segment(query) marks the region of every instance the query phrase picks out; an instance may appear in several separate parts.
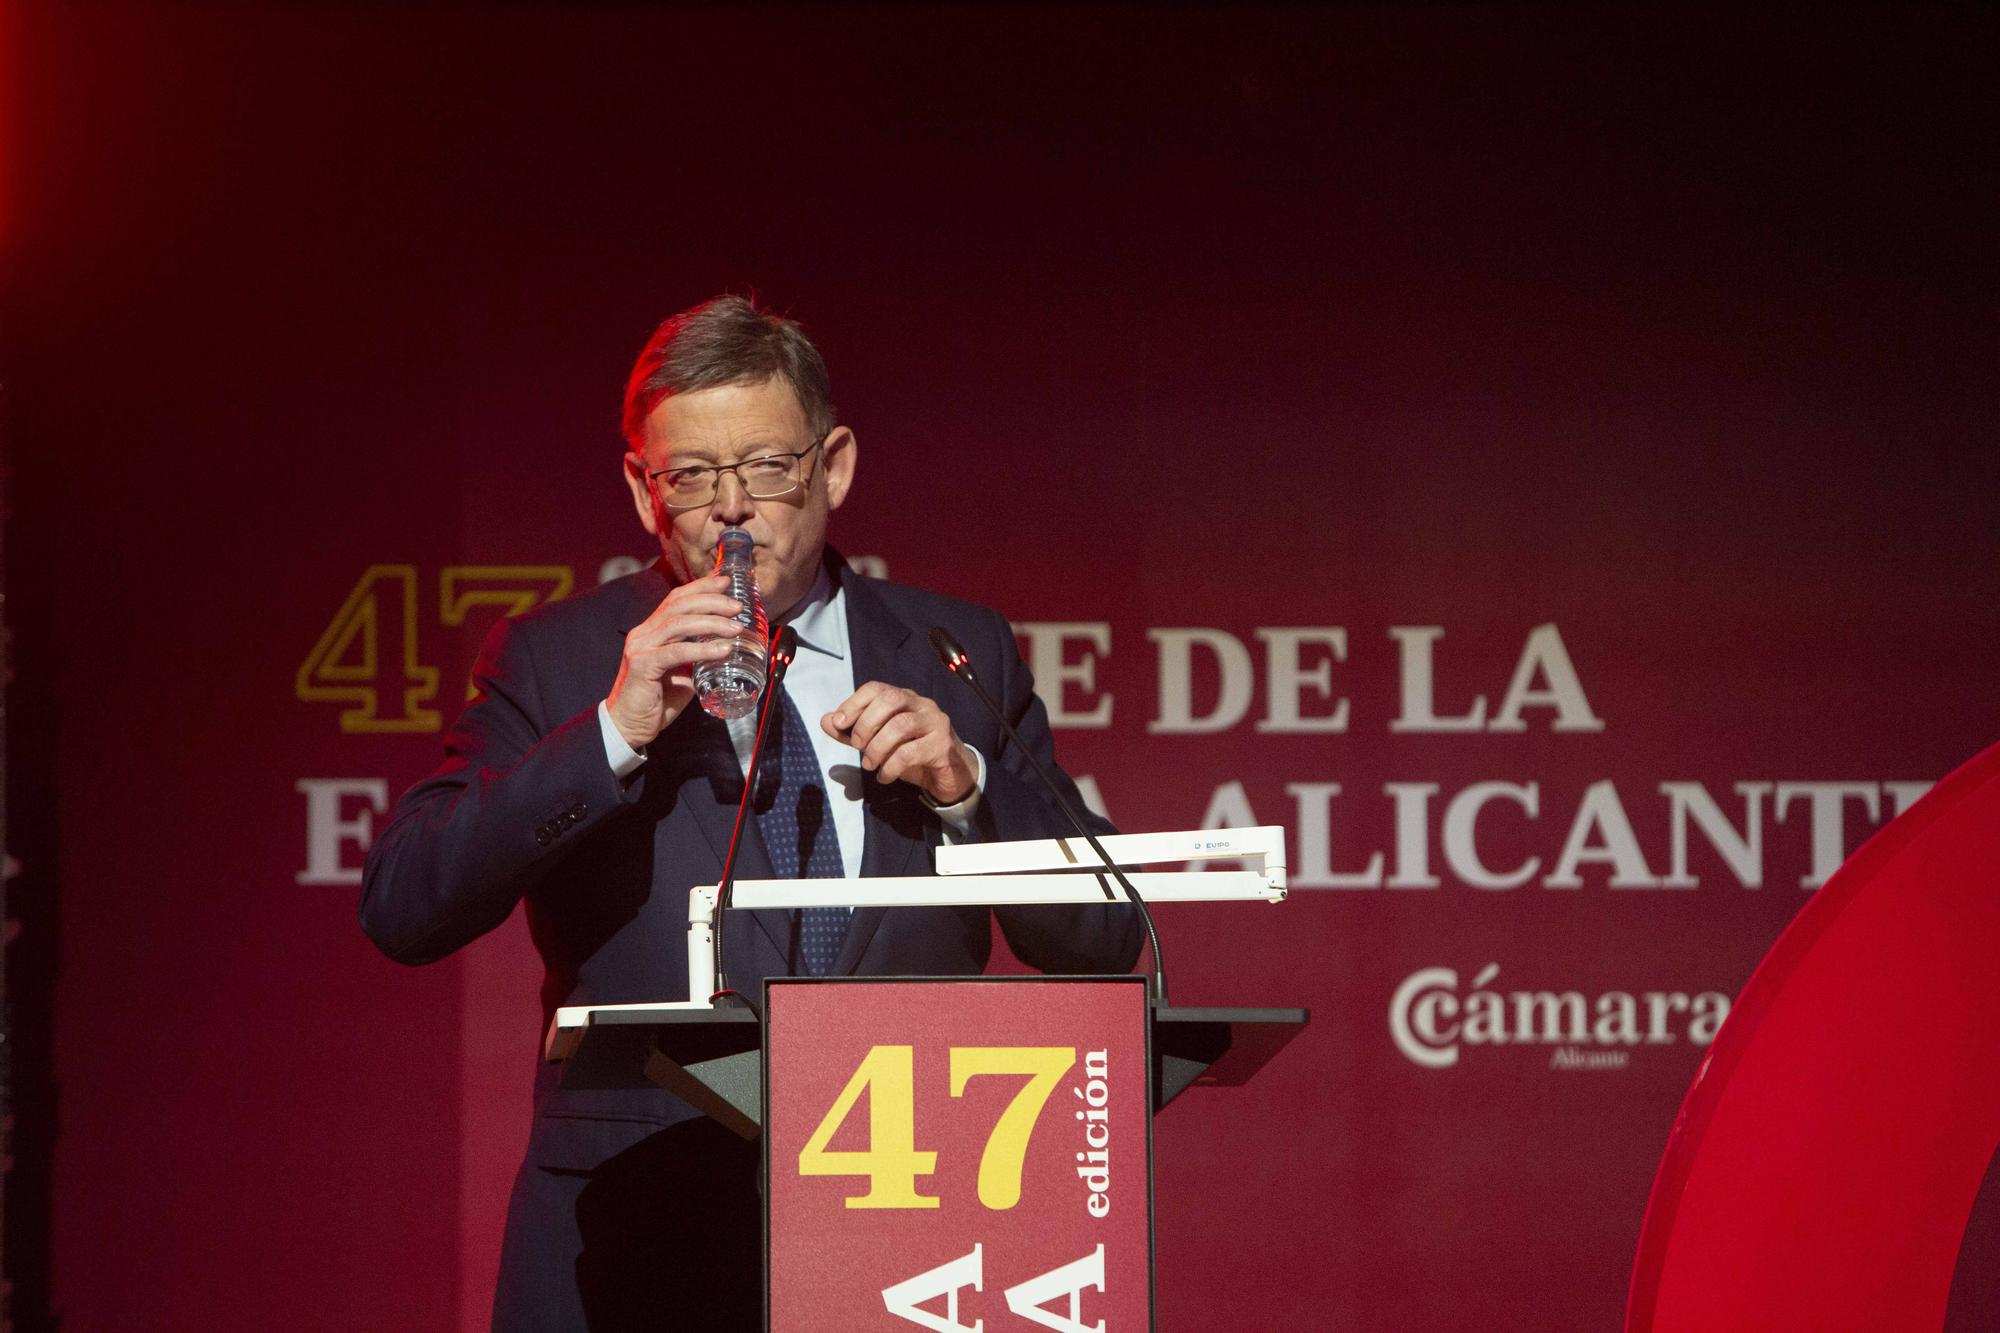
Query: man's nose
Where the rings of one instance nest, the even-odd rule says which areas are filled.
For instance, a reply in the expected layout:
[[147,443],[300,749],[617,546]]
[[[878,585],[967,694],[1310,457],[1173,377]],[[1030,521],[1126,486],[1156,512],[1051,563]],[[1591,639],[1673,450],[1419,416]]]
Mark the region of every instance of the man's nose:
[[754,515],[753,502],[740,478],[731,470],[718,473],[716,480],[716,494],[712,504],[712,515],[727,525],[740,525]]

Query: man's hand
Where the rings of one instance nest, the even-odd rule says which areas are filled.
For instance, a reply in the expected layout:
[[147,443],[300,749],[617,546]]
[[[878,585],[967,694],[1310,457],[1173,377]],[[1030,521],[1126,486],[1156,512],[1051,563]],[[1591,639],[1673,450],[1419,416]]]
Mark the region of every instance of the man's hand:
[[692,672],[697,663],[725,659],[744,627],[732,618],[742,606],[725,594],[730,579],[718,573],[680,585],[671,591],[647,620],[627,633],[620,671],[606,702],[612,722],[626,742],[636,750],[643,749],[673,722],[693,697]]
[[849,698],[821,719],[821,727],[833,738],[860,750],[862,769],[876,773],[882,782],[907,781],[921,788],[937,806],[952,806],[970,795],[977,779],[974,761],[943,710],[930,699],[905,689],[873,681],[861,685]]

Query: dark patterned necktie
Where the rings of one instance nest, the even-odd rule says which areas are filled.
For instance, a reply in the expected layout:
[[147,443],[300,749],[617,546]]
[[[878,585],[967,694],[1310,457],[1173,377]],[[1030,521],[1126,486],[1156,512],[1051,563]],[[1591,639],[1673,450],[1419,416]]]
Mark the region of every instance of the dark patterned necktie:
[[[788,693],[781,685],[769,718],[759,776],[758,825],[777,878],[839,878],[845,872],[822,773],[802,716]],[[803,908],[799,914],[799,952],[805,975],[822,976],[832,972],[852,914],[847,907]]]

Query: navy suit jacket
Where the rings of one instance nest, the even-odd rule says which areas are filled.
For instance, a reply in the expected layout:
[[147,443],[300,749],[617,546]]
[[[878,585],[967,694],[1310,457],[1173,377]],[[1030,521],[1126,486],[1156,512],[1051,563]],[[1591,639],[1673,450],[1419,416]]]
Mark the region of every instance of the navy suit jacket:
[[[476,668],[477,694],[446,738],[447,762],[404,795],[368,855],[360,913],[364,930],[388,956],[411,965],[439,959],[499,924],[521,902],[544,965],[544,1022],[559,1006],[687,999],[686,932],[689,887],[719,880],[743,780],[724,725],[692,705],[650,746],[647,762],[626,782],[611,773],[595,710],[618,674],[625,634],[654,610],[671,587],[659,565],[496,626]],[[926,631],[941,624],[961,641],[1027,747],[1053,769],[1050,727],[1004,617],[985,607],[854,574],[829,550],[827,563],[845,591],[854,679],[902,685],[934,700],[988,763],[973,839],[1066,835],[1070,830],[984,707],[937,662]],[[653,1131],[697,1114],[665,1090],[561,1090],[558,1066],[538,1065],[529,1163],[587,1172]],[[841,975],[962,975],[982,972],[991,948],[986,908],[857,908],[835,971]],[[1010,946],[1023,961],[1050,972],[1128,971],[1137,959],[1141,935],[1128,907],[1097,905],[994,908]],[[928,874],[941,825],[912,785],[866,780],[863,876]],[[792,920],[785,911],[729,912],[724,963],[730,984],[755,998],[763,977],[789,974]],[[747,820],[737,874],[747,880],[774,874],[754,822]]]

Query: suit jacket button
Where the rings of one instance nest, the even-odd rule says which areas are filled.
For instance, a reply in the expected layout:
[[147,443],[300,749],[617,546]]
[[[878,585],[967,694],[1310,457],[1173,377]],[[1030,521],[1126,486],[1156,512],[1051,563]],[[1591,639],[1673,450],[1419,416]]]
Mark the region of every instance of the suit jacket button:
[[572,812],[574,817],[578,820],[580,820],[587,815],[588,811],[587,803],[579,802]]
[[551,842],[553,835],[551,829],[546,825],[536,830],[536,836],[537,840],[540,845],[546,846]]

